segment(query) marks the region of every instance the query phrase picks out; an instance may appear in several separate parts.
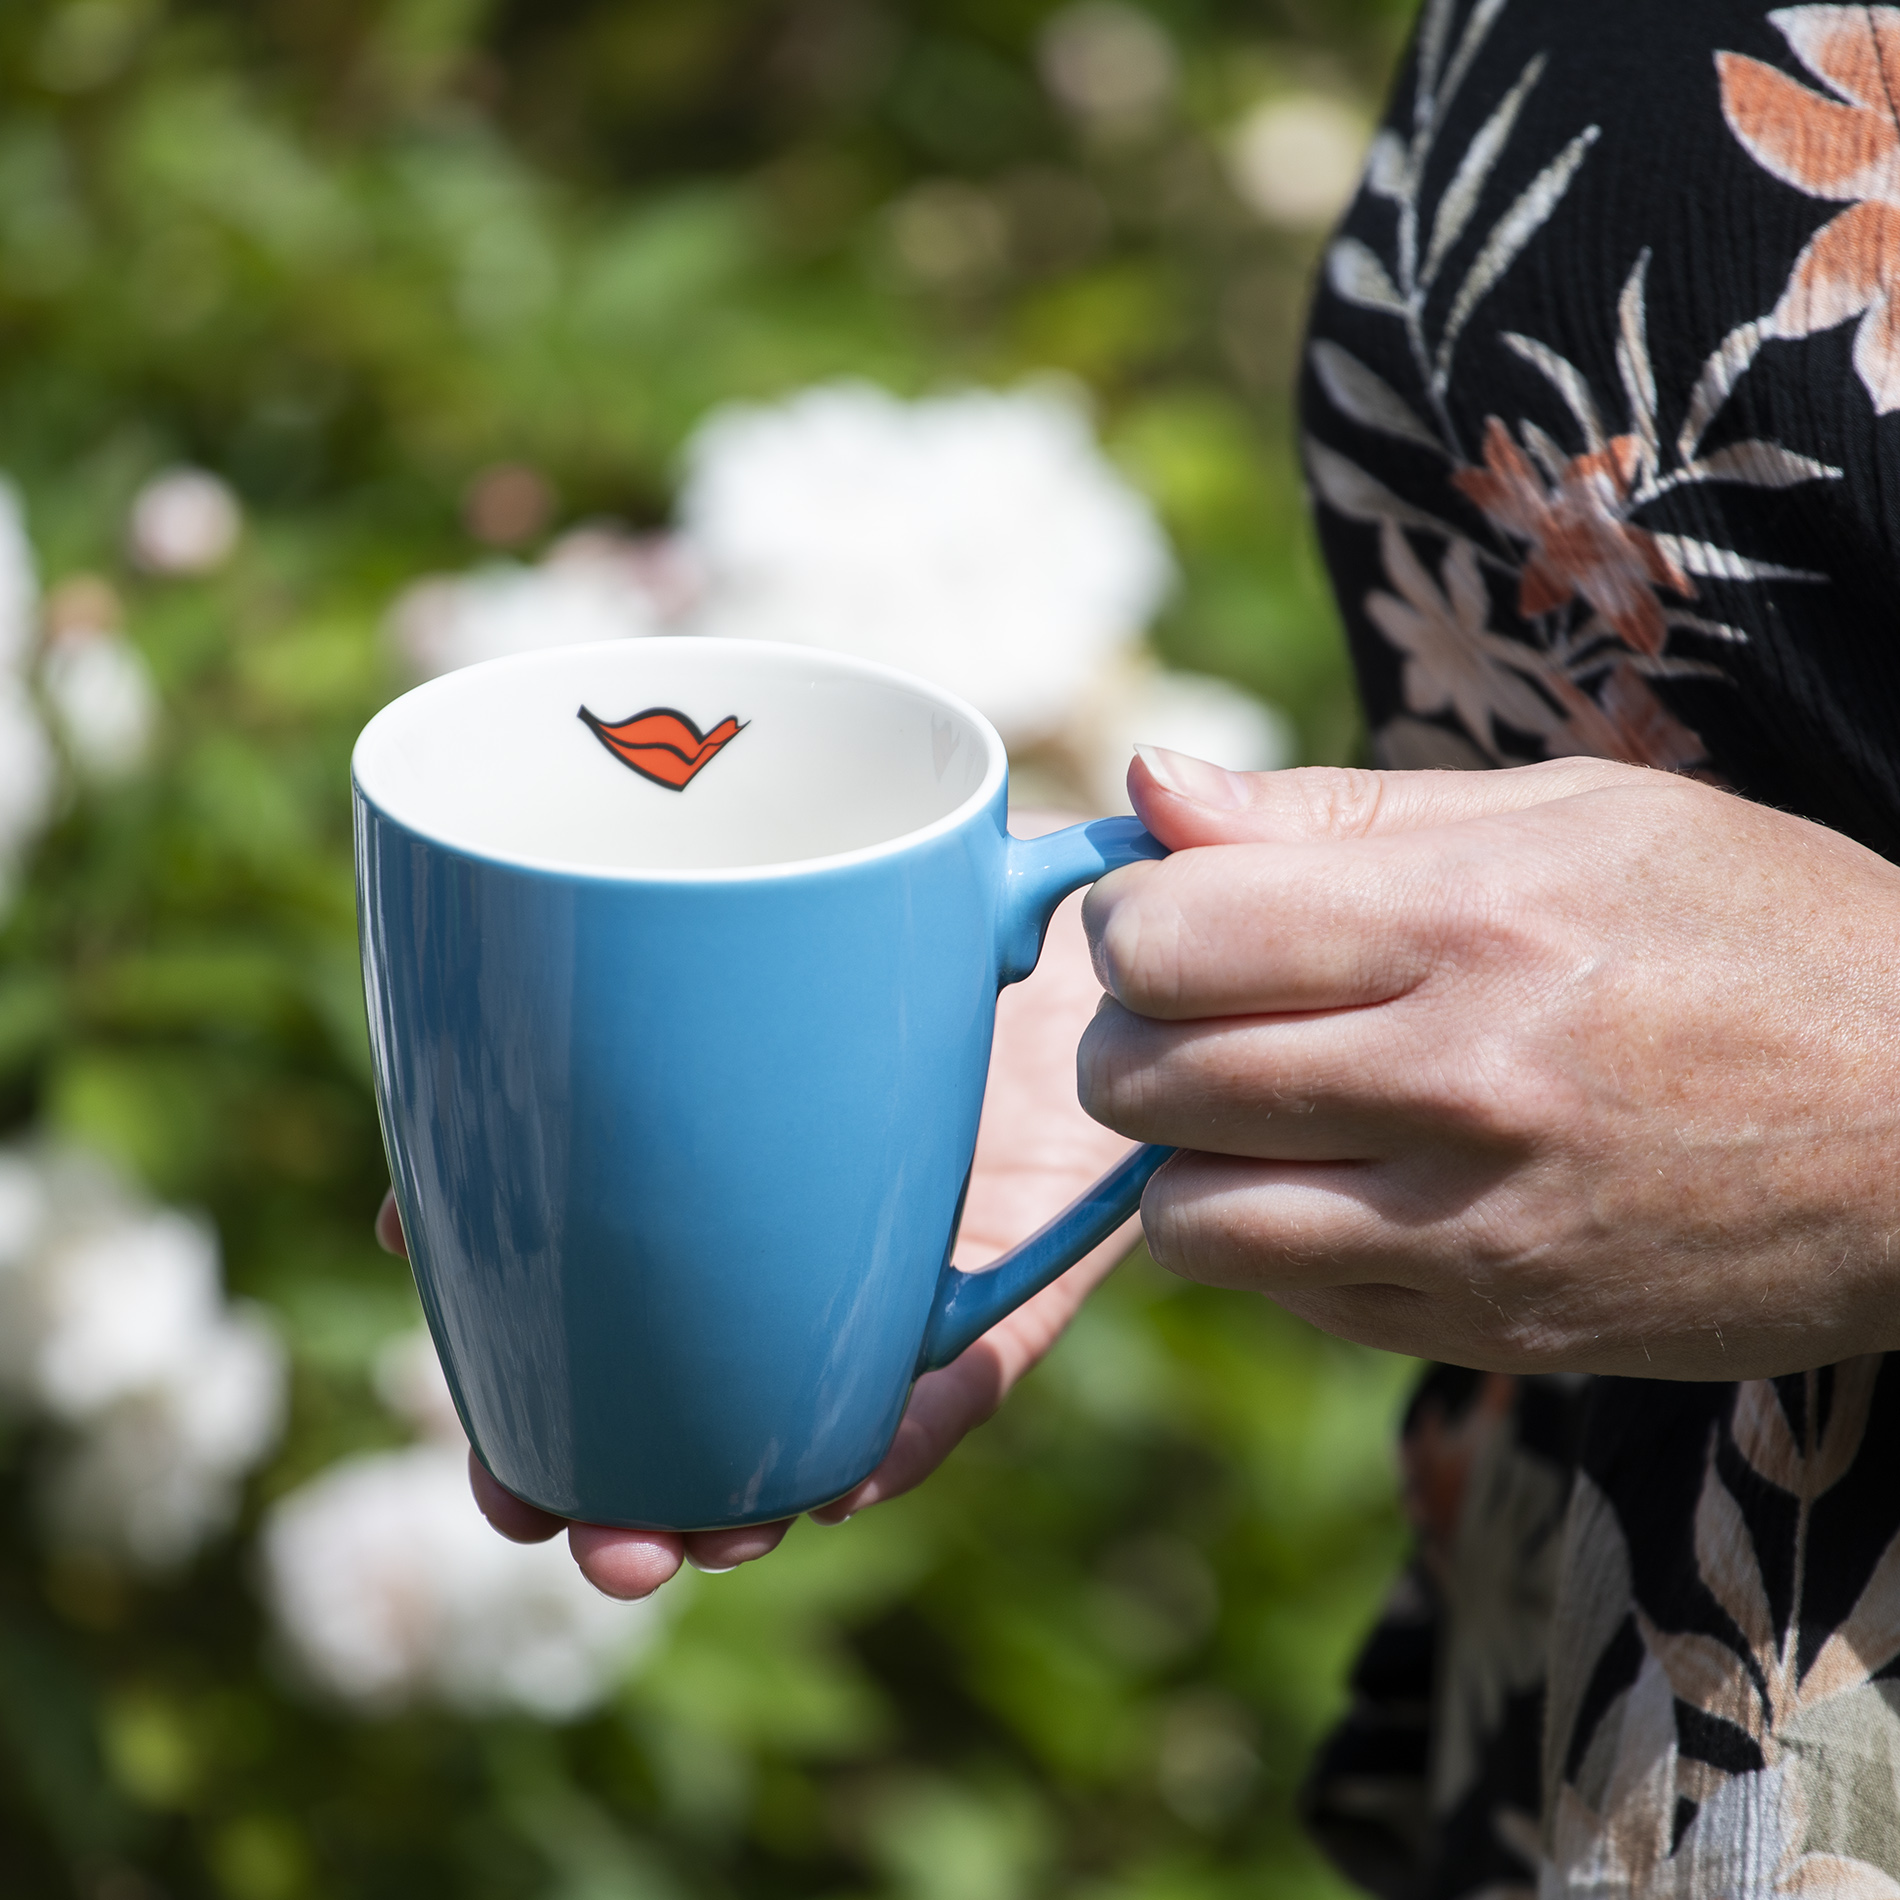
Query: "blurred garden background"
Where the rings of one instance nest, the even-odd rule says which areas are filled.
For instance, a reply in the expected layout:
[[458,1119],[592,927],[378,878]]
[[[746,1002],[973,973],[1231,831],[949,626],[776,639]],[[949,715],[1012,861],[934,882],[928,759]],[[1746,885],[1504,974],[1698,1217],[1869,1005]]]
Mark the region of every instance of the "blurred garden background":
[[421,674],[529,642],[699,628],[829,639],[939,673],[999,718],[1036,799],[1106,809],[1134,737],[1201,746],[1237,765],[1348,759],[1358,743],[1349,679],[1302,504],[1288,401],[1307,286],[1326,226],[1348,194],[1409,9],[1387,0],[17,0],[0,18],[0,743],[0,1892],[33,1900],[458,1896],[563,1900],[1184,1900],[1344,1893],[1297,1832],[1291,1798],[1402,1543],[1387,1443],[1409,1368],[1316,1336],[1263,1303],[1183,1287],[1137,1257],[1005,1410],[922,1491],[725,1577],[684,1579],[645,1609],[590,1597],[558,1545],[525,1552],[490,1536],[469,1505],[405,1271],[370,1240],[385,1173],[368,1085],[349,865],[347,754],[365,718]]

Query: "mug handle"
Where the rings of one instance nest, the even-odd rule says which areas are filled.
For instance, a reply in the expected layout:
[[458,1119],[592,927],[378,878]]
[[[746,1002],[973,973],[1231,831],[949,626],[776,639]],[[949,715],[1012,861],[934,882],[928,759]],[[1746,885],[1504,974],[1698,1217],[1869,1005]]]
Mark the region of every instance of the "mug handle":
[[[1137,1210],[1147,1182],[1176,1150],[1153,1144],[1137,1147],[1034,1235],[986,1267],[966,1272],[944,1262],[917,1367],[920,1373],[945,1366],[994,1325],[1112,1235]],[[1027,841],[1008,837],[999,945],[1000,984],[1019,981],[1035,968],[1052,914],[1066,895],[1129,863],[1166,857],[1169,851],[1134,818],[1104,818]]]

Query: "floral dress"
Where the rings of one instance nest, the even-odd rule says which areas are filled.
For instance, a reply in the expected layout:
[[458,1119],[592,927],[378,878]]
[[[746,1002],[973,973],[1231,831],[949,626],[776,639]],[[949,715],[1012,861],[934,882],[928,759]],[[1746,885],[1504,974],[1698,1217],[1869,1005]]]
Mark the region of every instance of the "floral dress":
[[[1429,0],[1358,199],[1327,252],[1305,360],[1301,404],[1306,469],[1381,762],[1396,768],[1483,767],[1584,753],[1695,773],[1900,856],[1900,82],[1900,7],[1803,4],[1766,11],[1730,0]],[[1356,1668],[1352,1711],[1316,1762],[1305,1804],[1319,1840],[1361,1885],[1391,1896],[1900,1897],[1900,1354],[1739,1385],[1514,1378],[1435,1368],[1405,1422],[1405,1475],[1420,1551]]]

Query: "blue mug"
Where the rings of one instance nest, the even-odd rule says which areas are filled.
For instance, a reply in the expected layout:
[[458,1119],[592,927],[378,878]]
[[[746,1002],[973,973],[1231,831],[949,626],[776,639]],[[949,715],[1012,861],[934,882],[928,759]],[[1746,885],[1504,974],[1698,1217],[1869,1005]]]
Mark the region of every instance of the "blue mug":
[[1008,835],[1006,751],[992,726],[967,704],[902,673],[809,649],[741,641],[654,638],[542,651],[462,669],[396,699],[359,736],[353,770],[361,941],[378,1102],[397,1202],[428,1323],[472,1446],[503,1487],[547,1512],[607,1525],[687,1531],[780,1519],[840,1497],[879,1464],[918,1373],[943,1364],[1122,1225],[1168,1150],[1139,1148],[1034,1237],[988,1268],[964,1273],[949,1263],[977,1135],[999,986],[1029,974],[1059,900],[1113,868],[1165,852],[1133,819],[1106,819],[1026,842]]

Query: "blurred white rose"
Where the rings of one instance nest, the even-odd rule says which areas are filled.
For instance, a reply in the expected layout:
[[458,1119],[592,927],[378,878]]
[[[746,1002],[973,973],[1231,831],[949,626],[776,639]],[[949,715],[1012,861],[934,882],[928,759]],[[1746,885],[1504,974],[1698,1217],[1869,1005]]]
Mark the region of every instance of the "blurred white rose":
[[1237,194],[1263,221],[1286,229],[1328,228],[1343,212],[1357,189],[1371,132],[1364,119],[1348,105],[1322,94],[1306,93],[1269,100],[1254,108],[1235,132],[1229,150],[1229,170]]
[[69,630],[50,642],[40,665],[40,684],[45,700],[78,768],[90,778],[107,781],[136,771],[148,756],[157,721],[158,697],[149,669],[140,653],[116,630],[101,628]]
[[222,1308],[216,1241],[202,1224],[169,1210],[139,1217],[117,1213],[51,1245],[41,1263],[41,1336],[34,1362],[34,1394],[55,1416],[75,1421],[94,1415],[118,1399],[163,1382],[171,1369],[191,1357],[201,1335],[215,1325]]
[[1178,60],[1171,36],[1153,15],[1122,0],[1079,0],[1050,16],[1039,36],[1038,63],[1045,85],[1057,102],[1076,117],[1110,129],[1141,126],[1153,120],[1172,98],[1178,79]]
[[274,1445],[282,1427],[285,1375],[281,1343],[256,1310],[240,1306],[225,1311],[191,1341],[186,1354],[151,1380],[90,1415],[55,1455],[46,1475],[45,1502],[51,1529],[60,1541],[121,1553],[142,1570],[163,1571],[182,1563],[234,1517],[243,1475]]
[[171,575],[196,575],[212,572],[230,559],[243,528],[242,508],[230,486],[210,471],[182,466],[167,469],[148,480],[134,497],[128,524],[128,547],[134,561],[149,572]]
[[261,1535],[265,1585],[280,1636],[301,1670],[318,1688],[367,1712],[385,1712],[422,1701],[470,1712],[515,1709],[553,1720],[576,1716],[601,1703],[653,1638],[663,1613],[658,1600],[620,1603],[597,1593],[578,1573],[563,1539],[540,1545],[513,1544],[493,1531],[472,1501],[464,1445],[430,1441],[404,1450],[342,1460],[272,1507]]
[[344,1459],[271,1507],[262,1533],[263,1581],[280,1639],[304,1676],[326,1693],[369,1714],[418,1703],[435,1703],[470,1712],[516,1709],[551,1720],[578,1716],[602,1702],[653,1641],[663,1617],[660,1598],[629,1605],[604,1597],[582,1579],[562,1538],[542,1545],[517,1545],[500,1537],[480,1514],[469,1491],[466,1443],[430,1335],[421,1327],[388,1340],[378,1358],[374,1385],[385,1406],[426,1436],[416,1447]]
[[58,761],[24,677],[36,632],[38,585],[34,561],[16,489],[0,476],[0,914],[6,909],[19,859],[50,816],[57,784]]
[[1068,747],[1096,809],[1115,814],[1131,810],[1124,781],[1137,744],[1157,745],[1239,771],[1275,770],[1294,762],[1297,741],[1288,720],[1277,709],[1224,679],[1162,669],[1140,661],[1108,671],[1098,682],[1070,735]]
[[230,1520],[242,1477],[274,1445],[282,1424],[285,1372],[281,1347],[259,1311],[224,1300],[215,1236],[201,1221],[144,1205],[102,1161],[71,1149],[0,1152],[0,1391],[17,1410],[41,1413],[62,1428],[42,1476],[45,1510],[57,1538],[102,1549],[154,1571],[180,1563]]
[[922,675],[973,701],[1013,741],[1034,741],[1062,727],[1101,665],[1132,646],[1166,596],[1174,573],[1167,542],[1150,506],[1101,454],[1080,404],[1047,386],[906,402],[865,383],[816,387],[773,407],[730,407],[709,417],[689,444],[680,528],[705,577],[706,599],[693,624],[699,632],[809,644],[885,662]]
[[461,1447],[467,1442],[431,1336],[424,1326],[388,1339],[378,1355],[373,1373],[376,1393],[386,1408],[422,1436]]
[[648,635],[664,631],[693,585],[682,551],[663,541],[639,539],[603,529],[584,529],[564,537],[538,566],[495,561],[461,575],[430,576],[412,585],[394,602],[389,621],[391,636],[412,673],[426,679],[483,660],[558,646]]
[[[35,637],[38,588],[36,566],[16,488],[11,482],[0,476],[0,672],[23,668]],[[0,761],[4,760],[4,747],[0,745]]]
[[39,1170],[17,1151],[0,1150],[0,1283],[23,1267],[45,1229],[49,1213],[49,1198]]

